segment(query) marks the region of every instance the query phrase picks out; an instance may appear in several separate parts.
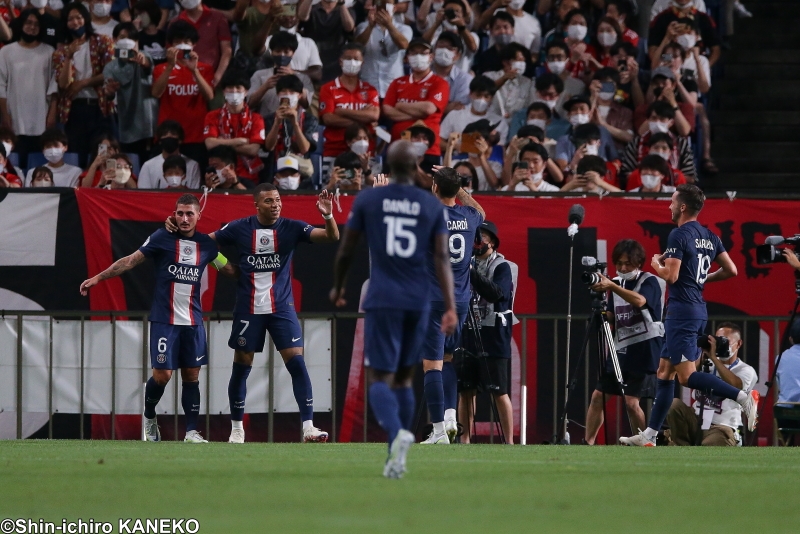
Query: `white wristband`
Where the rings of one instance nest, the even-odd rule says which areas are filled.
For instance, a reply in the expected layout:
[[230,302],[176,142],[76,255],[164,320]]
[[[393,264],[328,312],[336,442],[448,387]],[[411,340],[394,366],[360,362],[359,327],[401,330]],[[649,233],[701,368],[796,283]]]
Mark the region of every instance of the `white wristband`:
[[331,220],[333,218],[333,214],[326,214],[328,215],[323,214],[323,219],[327,220]]

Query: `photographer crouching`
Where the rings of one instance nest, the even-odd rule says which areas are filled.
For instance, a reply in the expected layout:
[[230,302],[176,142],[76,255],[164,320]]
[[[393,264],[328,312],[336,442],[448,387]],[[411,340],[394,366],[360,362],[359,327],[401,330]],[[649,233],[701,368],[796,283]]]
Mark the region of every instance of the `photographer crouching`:
[[[612,260],[618,276],[611,280],[599,273],[600,281],[590,288],[597,293],[611,292],[610,312],[615,326],[614,341],[625,386],[624,393],[625,404],[633,432],[646,426],[645,417],[640,405],[640,399],[652,397],[655,391],[655,378],[664,337],[662,318],[664,303],[665,282],[658,277],[641,271],[646,255],[643,246],[633,239],[624,239],[617,243],[612,252]],[[622,396],[623,392],[614,374],[611,359],[607,358],[599,380],[592,395],[586,418],[585,443],[594,445],[599,430],[604,421],[603,409],[607,395]]]
[[[734,401],[714,396],[710,398],[693,389],[694,407],[689,407],[681,399],[674,399],[666,419],[669,426],[669,445],[736,446],[742,442],[738,430],[742,424],[740,405]],[[696,361],[697,370],[714,374],[729,384],[744,391],[750,391],[758,381],[757,373],[753,368],[738,358],[737,354],[742,345],[741,330],[737,325],[728,322],[720,323],[716,336],[708,336],[707,341],[699,340],[698,345],[703,347],[703,356]],[[699,421],[702,408],[702,421]]]

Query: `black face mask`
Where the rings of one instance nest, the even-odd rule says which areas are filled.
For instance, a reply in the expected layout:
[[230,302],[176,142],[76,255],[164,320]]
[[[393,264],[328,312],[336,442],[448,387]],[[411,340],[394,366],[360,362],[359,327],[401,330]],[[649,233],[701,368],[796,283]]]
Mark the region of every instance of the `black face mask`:
[[171,137],[167,137],[160,140],[160,145],[163,150],[168,153],[174,153],[179,148],[180,142],[178,138]]
[[31,43],[37,41],[39,37],[38,35],[31,35],[24,32],[23,33],[22,31],[20,36],[21,40],[27,43]]

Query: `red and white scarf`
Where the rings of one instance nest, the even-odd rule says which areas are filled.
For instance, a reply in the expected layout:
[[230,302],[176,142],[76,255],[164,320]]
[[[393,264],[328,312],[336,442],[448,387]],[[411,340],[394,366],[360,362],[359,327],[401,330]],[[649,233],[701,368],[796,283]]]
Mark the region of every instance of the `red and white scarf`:
[[[232,122],[232,115],[227,105],[223,106],[220,111],[218,126],[220,137],[224,139],[230,139],[240,137],[249,138],[253,127],[252,112],[246,102],[239,116],[239,130],[235,132]],[[256,174],[264,167],[263,163],[259,157],[252,157],[239,154],[238,157],[251,174]]]

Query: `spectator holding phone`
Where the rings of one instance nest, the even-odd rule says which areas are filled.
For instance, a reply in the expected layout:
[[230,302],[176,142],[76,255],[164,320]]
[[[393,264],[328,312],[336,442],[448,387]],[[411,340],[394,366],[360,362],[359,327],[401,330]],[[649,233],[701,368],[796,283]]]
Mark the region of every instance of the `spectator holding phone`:
[[639,36],[635,31],[628,27],[628,23],[633,14],[630,0],[606,0],[605,4],[606,12],[606,16],[615,20],[618,24],[622,32],[621,39],[634,47],[638,47]]
[[495,82],[496,91],[490,111],[507,119],[519,110],[524,109],[531,103],[534,91],[534,84],[532,79],[524,75],[530,55],[528,50],[518,43],[511,43],[502,50],[499,55],[503,70],[487,71],[484,75]]
[[555,141],[546,138],[542,129],[538,126],[532,124],[524,126],[518,130],[517,135],[513,137],[507,145],[503,160],[503,167],[502,184],[508,184],[513,173],[513,163],[521,161],[522,155],[522,149],[526,147],[531,143],[539,145],[547,152],[548,158],[544,160],[545,168],[543,178],[552,184],[561,184],[564,180],[564,175],[554,159],[555,147]]
[[136,177],[132,173],[132,162],[126,154],[118,153],[110,157],[106,161],[106,168],[103,172],[101,181],[96,187],[107,189],[137,189]]
[[363,170],[359,159],[353,152],[345,152],[335,158],[329,181],[325,188],[330,191],[361,191],[364,179]]
[[284,31],[279,31],[269,40],[269,49],[275,66],[269,68],[258,70],[253,74],[250,80],[250,89],[248,93],[248,104],[250,108],[256,110],[265,118],[276,111],[279,105],[276,89],[277,82],[283,77],[292,75],[299,79],[303,87],[301,105],[306,108],[314,95],[314,88],[311,78],[304,73],[295,71],[290,65],[298,48],[298,35]]
[[611,134],[603,127],[590,123],[591,101],[585,97],[573,97],[564,106],[568,113],[568,119],[571,125],[569,132],[557,140],[556,153],[556,161],[561,169],[567,174],[574,170],[578,160],[585,155],[599,155],[606,161],[613,161],[619,158]]
[[303,156],[313,151],[316,147],[318,123],[315,117],[298,106],[303,87],[298,77],[294,75],[288,75],[280,78],[275,87],[279,104],[275,113],[269,115],[265,121],[267,132],[264,145],[266,150],[274,152],[275,159],[285,156],[290,153]]
[[[448,140],[443,166],[450,167],[462,161],[470,163],[476,170],[480,191],[493,190],[500,186],[499,178],[502,174],[502,166],[498,161],[490,160],[493,144],[496,144],[499,135],[496,131],[492,131],[492,126],[487,119],[482,119],[465,126],[461,134],[452,131]],[[462,153],[467,155],[466,159],[453,159],[453,152],[457,146]]]
[[465,72],[469,72],[473,59],[478,51],[480,43],[480,39],[478,35],[470,30],[470,26],[467,22],[471,15],[466,3],[461,0],[446,0],[442,8],[428,16],[426,27],[422,30],[422,39],[432,43],[437,42],[443,32],[450,32],[456,34],[463,43],[464,49],[457,66]]
[[461,110],[470,105],[469,86],[474,77],[468,72],[456,66],[463,55],[464,43],[457,34],[446,30],[440,34],[434,46],[434,59],[432,67],[433,72],[447,81],[450,87],[449,102],[444,111],[445,116],[453,110]]
[[623,42],[613,46],[611,52],[615,61],[620,80],[617,87],[616,101],[632,110],[641,105],[645,102],[645,96],[638,78],[639,72],[639,66],[635,58],[637,57],[637,49],[628,42]]
[[[643,157],[642,161],[650,156],[657,156],[664,160],[667,165],[667,173],[662,173],[664,185],[674,187],[687,182],[686,178],[682,172],[675,167],[679,164],[680,154],[674,150],[675,146],[673,139],[669,133],[661,133],[659,132],[651,135],[646,142],[648,149],[648,155]],[[626,190],[630,191],[643,185],[639,166],[632,172],[628,175],[626,183]]]
[[[90,155],[91,164],[79,177],[81,187],[102,187],[107,182],[104,177],[104,173],[107,169],[116,170],[116,164],[113,157],[120,152],[120,144],[108,134],[102,134],[94,139],[92,144],[96,147]],[[106,163],[110,160],[113,162],[107,168]]]
[[591,192],[599,194],[622,191],[613,181],[606,163],[603,159],[598,156],[585,156],[579,162],[573,179],[569,180],[561,189],[561,191],[587,192]]
[[243,178],[237,175],[237,163],[238,159],[237,154],[233,147],[224,145],[218,145],[209,150],[209,155],[208,166],[205,171],[204,180],[206,187],[219,190],[232,189],[251,189],[255,187],[255,183],[247,178]]
[[160,28],[162,19],[166,16],[158,6],[155,0],[138,0],[133,7],[133,13],[134,17],[132,21],[139,32],[137,38],[139,46],[139,50],[149,55],[155,66],[166,61],[166,35],[164,30]]
[[463,132],[467,125],[483,119],[487,120],[492,125],[496,125],[496,131],[498,135],[498,143],[505,144],[507,129],[507,124],[500,115],[490,112],[489,108],[496,91],[495,82],[486,76],[482,75],[474,78],[469,85],[469,95],[471,103],[469,107],[453,111],[446,116],[442,122],[439,134],[442,149],[446,150],[450,134]]
[[[68,138],[64,132],[56,128],[52,128],[44,131],[40,139],[42,144],[43,154],[48,162],[45,166],[51,171],[52,177],[52,182],[55,187],[69,187],[74,188],[78,186],[81,173],[81,168],[64,163],[63,158],[68,149]],[[25,182],[26,187],[31,187],[34,169],[30,169],[26,177]]]
[[[292,73],[305,75],[316,84],[320,83],[322,76],[322,62],[316,41],[312,38],[306,37],[297,33],[299,20],[296,14],[296,9],[292,11],[292,8],[297,8],[297,4],[282,4],[283,13],[278,19],[278,31],[287,32],[296,36],[297,40],[297,47],[288,66],[292,69]],[[268,37],[261,51],[269,50],[272,37]],[[274,29],[271,33],[275,33]]]
[[672,41],[676,41],[680,33],[680,25],[688,20],[697,27],[701,41],[701,50],[710,49],[709,63],[712,67],[721,57],[721,46],[715,23],[707,14],[697,9],[694,5],[694,0],[673,0],[673,5],[654,18],[651,23],[648,44],[648,54],[653,65],[659,64],[659,49]]
[[552,184],[545,180],[549,158],[547,151],[542,145],[531,142],[520,149],[519,161],[514,162],[511,168],[512,172],[505,185],[500,189],[501,191],[542,192],[560,191],[559,187]]
[[613,139],[617,148],[622,149],[633,137],[633,115],[630,109],[615,101],[619,79],[619,73],[615,68],[603,67],[596,72],[590,85],[591,100],[592,104],[591,111],[591,121],[607,130]]
[[231,35],[229,26],[225,17],[220,11],[204,6],[200,0],[180,0],[180,4],[183,9],[173,23],[184,22],[192,26],[198,35],[198,40],[193,43],[199,61],[210,66],[213,73],[211,83],[212,87],[216,87],[228,67],[232,56]]
[[24,185],[22,180],[8,160],[6,151],[4,146],[0,145],[0,189],[5,188],[20,188]]
[[317,44],[322,62],[322,73],[321,82],[326,83],[341,74],[341,70],[337,61],[341,48],[352,34],[355,28],[355,17],[352,9],[347,8],[344,0],[323,0],[312,7],[312,0],[300,0],[297,9],[297,16],[300,21],[302,34],[315,40]]
[[184,132],[180,123],[173,120],[167,120],[160,124],[156,131],[156,140],[161,149],[161,153],[145,162],[141,168],[138,184],[139,189],[165,189],[170,186],[163,173],[163,166],[166,160],[173,156],[181,157],[184,161],[183,182],[188,189],[200,189],[200,171],[198,163],[187,156],[181,154],[181,145],[184,139]]
[[355,42],[363,46],[363,64],[361,75],[366,82],[377,89],[381,97],[385,96],[391,81],[403,75],[403,59],[410,40],[412,39],[413,31],[408,25],[396,23],[391,16],[394,8],[394,3],[386,3],[381,7],[376,7],[372,0],[368,0],[366,5],[367,15],[367,20],[359,24],[355,31]]

